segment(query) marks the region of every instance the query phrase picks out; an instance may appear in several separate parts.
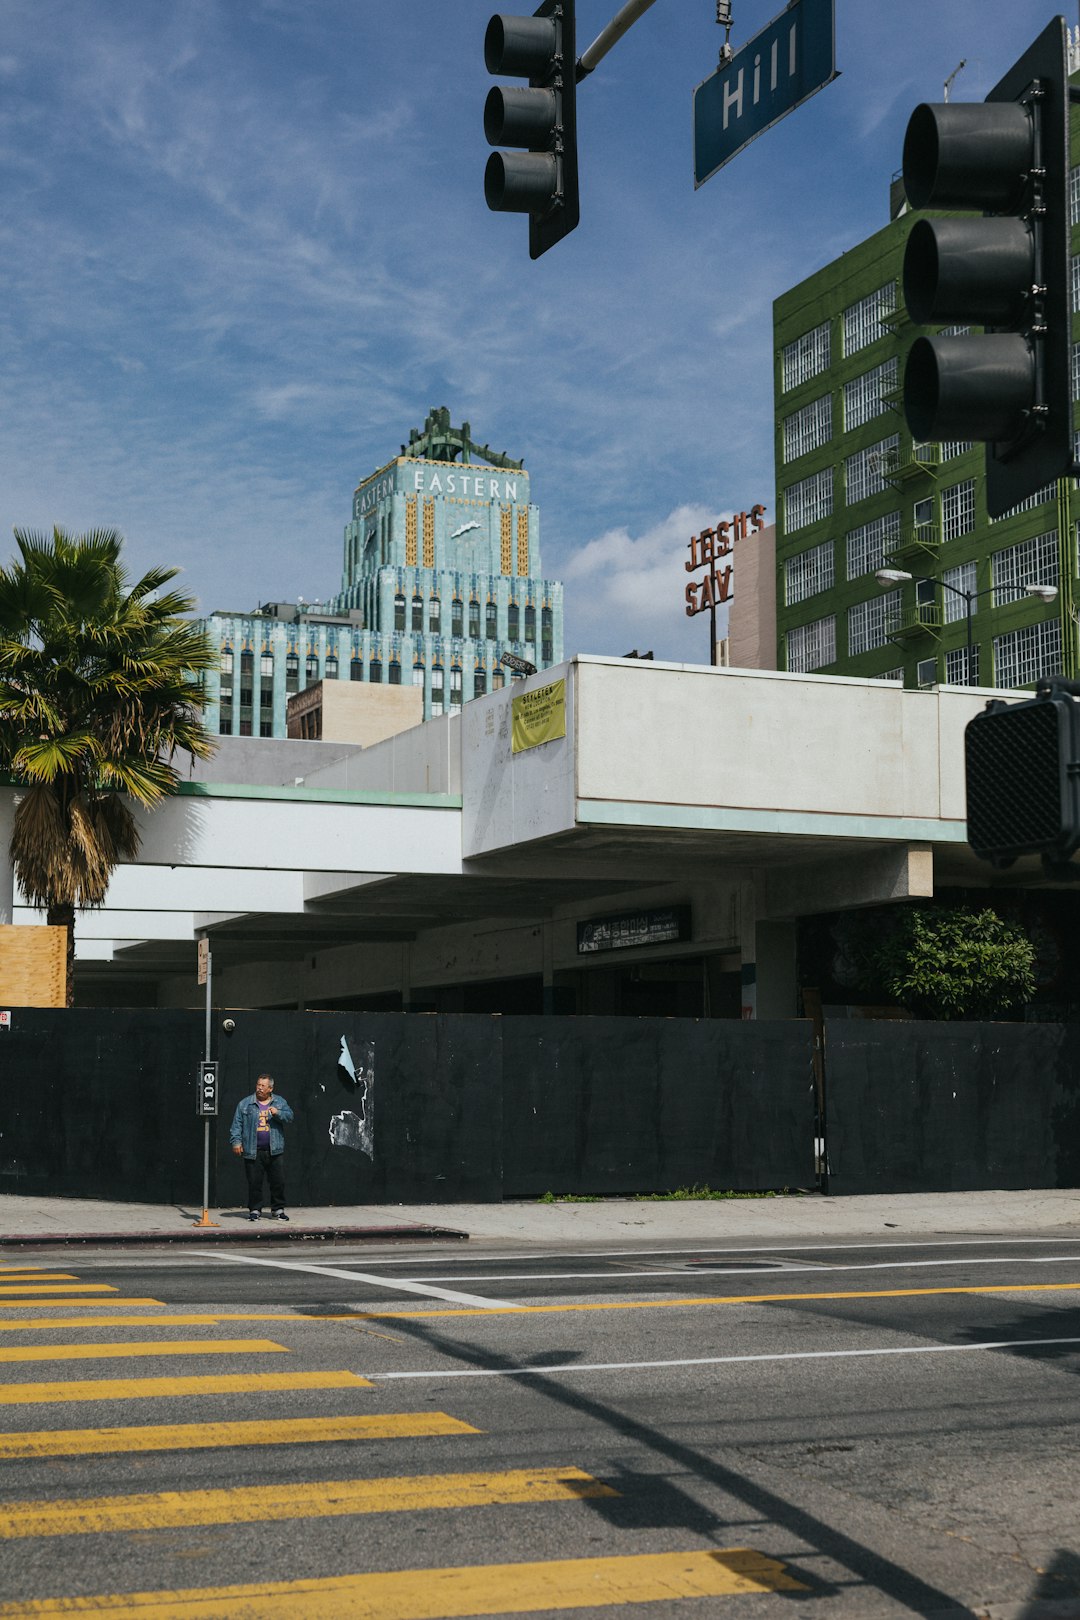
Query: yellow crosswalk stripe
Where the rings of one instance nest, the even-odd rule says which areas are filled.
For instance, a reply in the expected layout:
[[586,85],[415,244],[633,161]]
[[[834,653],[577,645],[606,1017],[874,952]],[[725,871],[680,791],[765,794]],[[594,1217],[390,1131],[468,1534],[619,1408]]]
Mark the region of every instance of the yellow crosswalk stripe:
[[[252,1390],[252,1373],[164,1377],[0,1384],[0,1406],[166,1398],[238,1393],[250,1395]],[[259,1369],[258,1392],[373,1388],[371,1380],[349,1371],[269,1373]]]
[[78,1280],[76,1274],[63,1273],[36,1266],[30,1267],[0,1267],[0,1278],[6,1279],[13,1278],[18,1281],[40,1279],[48,1279],[74,1281]]
[[9,1331],[34,1332],[99,1327],[217,1326],[224,1322],[253,1321],[290,1325],[296,1321],[307,1322],[310,1318],[261,1313],[248,1315],[227,1313],[222,1315],[214,1314],[189,1314],[146,1316],[104,1315],[79,1318],[28,1318],[21,1320],[0,1319],[0,1332]]
[[10,1363],[47,1360],[67,1360],[202,1354],[241,1354],[275,1352],[288,1353],[287,1348],[271,1340],[253,1339],[238,1339],[222,1340],[206,1339],[202,1340],[186,1340],[140,1341],[78,1345],[67,1344],[0,1347],[0,1363]]
[[7,1283],[0,1283],[0,1296],[4,1296],[3,1301],[5,1305],[9,1302],[5,1296],[20,1294],[93,1293],[107,1293],[116,1294],[119,1290],[113,1285],[98,1283],[80,1283],[73,1280],[60,1278],[43,1281],[23,1281]]
[[96,1455],[274,1445],[481,1434],[474,1426],[441,1412],[404,1413],[270,1420],[265,1419],[187,1424],[60,1430],[0,1434],[0,1460],[33,1459],[56,1456]]
[[0,1304],[4,1310],[78,1309],[82,1308],[99,1310],[106,1308],[164,1307],[165,1302],[146,1297],[116,1298],[109,1299],[59,1298],[52,1297],[35,1299],[3,1299]]
[[213,1620],[270,1615],[276,1620],[459,1620],[463,1617],[517,1614],[687,1599],[810,1590],[788,1573],[783,1564],[751,1549],[729,1549],[405,1571],[197,1589],[0,1604],[0,1620],[49,1620],[55,1616],[90,1613],[108,1620]]
[[540,1468],[478,1473],[301,1482],[287,1485],[250,1486],[105,1497],[0,1503],[0,1539],[173,1528],[182,1526],[266,1522],[363,1514],[563,1501],[616,1496],[620,1493],[576,1468]]

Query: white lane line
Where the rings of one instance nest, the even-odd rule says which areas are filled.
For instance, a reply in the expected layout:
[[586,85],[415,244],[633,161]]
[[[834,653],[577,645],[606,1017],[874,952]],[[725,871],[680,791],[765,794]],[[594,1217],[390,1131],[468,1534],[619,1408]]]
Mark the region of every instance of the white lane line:
[[867,1358],[910,1355],[933,1355],[1057,1345],[1080,1345],[1080,1337],[991,1341],[962,1345],[884,1347],[872,1349],[760,1354],[609,1363],[574,1363],[489,1369],[439,1369],[392,1372],[365,1371],[360,1375],[375,1382],[392,1380],[509,1377],[544,1377],[557,1373],[585,1373],[812,1360]]
[[673,1267],[637,1270],[575,1271],[570,1272],[506,1274],[492,1273],[452,1277],[435,1276],[418,1279],[430,1283],[483,1281],[489,1283],[547,1280],[617,1280],[662,1276],[720,1276],[731,1275],[765,1277],[775,1274],[812,1272],[816,1274],[884,1270],[905,1270],[928,1267],[1065,1263],[1080,1264],[1080,1254],[1052,1256],[1003,1256],[831,1265],[818,1263],[806,1264],[789,1264],[781,1262],[749,1272],[743,1267],[723,1267],[710,1264],[689,1272],[684,1268]]
[[[1080,1244],[1080,1237],[1056,1236],[1052,1238],[1008,1238],[999,1236],[921,1241],[887,1240],[852,1244],[824,1241],[811,1244],[801,1244],[778,1241],[771,1244],[740,1247],[685,1246],[681,1248],[624,1248],[615,1244],[605,1249],[582,1251],[567,1249],[529,1251],[536,1260],[612,1259],[650,1257],[699,1257],[718,1255],[735,1258],[751,1254],[840,1253],[883,1248],[896,1250],[946,1248]],[[156,1256],[151,1260],[141,1257],[135,1259],[79,1257],[84,1269],[194,1269],[196,1262],[189,1257]],[[383,1266],[410,1267],[430,1265],[434,1258],[430,1253],[412,1258],[398,1254],[381,1258],[368,1258],[365,1251],[365,1263],[368,1267]],[[438,1254],[440,1264],[476,1264],[477,1256],[475,1251],[457,1257]],[[521,1261],[523,1252],[519,1249],[513,1252],[484,1255],[489,1262]],[[337,1250],[347,1250],[348,1245],[341,1244]]]
[[195,1251],[209,1258],[224,1262],[258,1266],[329,1277],[353,1282],[358,1281],[374,1285],[385,1291],[402,1292],[441,1299],[452,1303],[488,1309],[503,1309],[512,1302],[504,1299],[494,1300],[428,1285],[419,1282],[358,1271],[266,1258],[223,1253],[219,1251]]

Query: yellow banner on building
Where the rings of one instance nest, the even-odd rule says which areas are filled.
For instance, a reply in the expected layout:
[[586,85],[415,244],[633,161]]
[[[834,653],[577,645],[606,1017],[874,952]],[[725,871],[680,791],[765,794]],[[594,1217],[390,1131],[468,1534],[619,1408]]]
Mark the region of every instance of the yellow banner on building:
[[514,696],[512,700],[512,753],[518,753],[566,736],[566,713],[565,680],[561,679],[546,686]]

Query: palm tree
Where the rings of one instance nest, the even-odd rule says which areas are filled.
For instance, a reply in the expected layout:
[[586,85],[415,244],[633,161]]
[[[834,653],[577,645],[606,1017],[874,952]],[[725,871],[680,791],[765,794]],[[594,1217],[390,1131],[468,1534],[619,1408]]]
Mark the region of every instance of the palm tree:
[[0,576],[0,768],[23,790],[17,804],[10,849],[16,876],[29,904],[45,909],[48,923],[68,929],[67,1003],[73,1003],[74,923],[76,908],[102,905],[114,867],[138,853],[139,835],[131,803],[151,809],[180,782],[173,761],[178,750],[205,759],[214,745],[201,720],[202,694],[196,676],[214,662],[207,636],[182,616],[195,605],[186,595],[164,589],[178,570],[155,568],[131,587],[120,564],[121,536],[109,529],[74,537],[55,527],[51,537],[14,529],[19,556]]

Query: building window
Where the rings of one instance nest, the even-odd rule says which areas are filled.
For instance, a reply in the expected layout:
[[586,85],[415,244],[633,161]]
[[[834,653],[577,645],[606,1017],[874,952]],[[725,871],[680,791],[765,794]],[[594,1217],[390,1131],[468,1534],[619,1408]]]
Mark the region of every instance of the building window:
[[492,672],[492,691],[497,691],[503,689],[505,682],[505,675],[502,667],[496,666]]
[[940,460],[944,462],[955,458],[972,449],[973,445],[971,441],[943,441],[940,445]]
[[852,656],[879,648],[887,643],[886,626],[890,615],[898,614],[901,607],[901,593],[898,589],[853,605],[848,610],[848,655]]
[[803,673],[818,669],[836,661],[836,616],[830,616],[787,631],[787,667],[790,672]]
[[464,632],[463,628],[464,616],[464,605],[461,599],[456,596],[452,599],[451,614],[451,634],[455,637],[462,637]]
[[401,685],[401,666],[400,661],[396,658],[392,658],[389,665],[388,674],[388,684],[397,685]]
[[784,566],[785,598],[786,606],[794,605],[823,590],[831,588],[834,583],[834,543],[829,541],[786,560]]
[[871,677],[869,678],[885,683],[890,683],[903,685],[904,677],[904,670],[902,666]]
[[308,684],[312,683],[318,679],[318,658],[317,654],[313,652],[309,652],[306,658],[305,665],[305,670],[306,680]]
[[405,625],[406,601],[403,593],[399,592],[394,596],[394,631],[404,631]]
[[850,356],[882,337],[889,335],[890,328],[883,322],[883,317],[894,312],[896,308],[896,282],[889,282],[847,308],[843,314],[843,348],[845,356]]
[[486,670],[483,666],[479,665],[474,669],[473,682],[473,694],[474,698],[484,696],[487,690],[487,674]]
[[973,531],[975,517],[974,480],[967,480],[962,483],[942,489],[941,496],[942,531],[945,542]]
[[339,662],[336,653],[329,653],[326,657],[324,664],[324,678],[329,679],[337,679],[339,670]]
[[993,639],[994,684],[1006,688],[1030,685],[1042,677],[1062,673],[1061,625],[1057,619],[1037,622]]
[[425,680],[425,665],[421,660],[417,660],[414,664],[413,668],[412,681],[412,685],[423,687]]
[[830,394],[825,394],[783,420],[783,459],[786,464],[827,443],[832,438],[832,398]]
[[899,435],[894,435],[853,454],[845,459],[845,486],[847,503],[851,505],[888,489],[885,473],[899,447]]
[[526,642],[535,644],[536,638],[536,613],[535,606],[531,603],[527,603],[524,612],[524,638]]
[[468,634],[471,639],[476,640],[480,639],[480,602],[474,598],[469,601],[469,625]]
[[424,606],[423,597],[419,594],[413,594],[411,610],[411,631],[422,633],[423,629]]
[[888,409],[888,403],[884,396],[898,387],[898,360],[894,358],[844,384],[843,394],[845,431],[857,428]]
[[222,648],[220,656],[220,669],[221,673],[231,675],[233,672],[233,654],[231,650],[227,648]]
[[991,555],[991,581],[994,593],[993,604],[998,606],[1015,600],[1029,584],[1057,585],[1059,581],[1058,532],[1054,530],[1032,537]]
[[444,707],[444,674],[443,667],[437,663],[432,667],[431,676],[431,712],[433,716],[442,715]]
[[1070,169],[1069,180],[1069,206],[1070,224],[1075,225],[1080,224],[1080,167]]
[[373,656],[370,661],[369,670],[369,681],[374,684],[380,684],[382,681],[382,664],[381,659],[377,656]]
[[971,649],[972,655],[969,668],[969,648],[965,646],[946,652],[944,657],[945,669],[945,680],[947,684],[966,686],[979,684],[979,649],[977,645]]
[[1080,256],[1073,254],[1070,262],[1071,282],[1071,308],[1074,313],[1080,312]]
[[513,642],[520,640],[520,618],[519,607],[516,602],[511,601],[508,607],[508,639]]
[[918,662],[916,669],[916,675],[917,685],[921,688],[927,688],[933,686],[937,683],[938,670],[936,657],[931,657]]
[[[942,593],[943,622],[947,624],[967,619],[967,604],[965,599],[955,592],[960,591],[969,592],[973,598],[977,588],[976,562],[972,561],[945,570],[941,576],[944,585],[955,587],[954,591],[946,589]],[[977,608],[977,603],[973,599],[970,606],[973,614]]]
[[790,534],[831,514],[833,507],[833,468],[829,467],[792,486],[784,492],[785,533]]
[[782,350],[781,361],[782,391],[786,391],[820,374],[829,368],[831,361],[830,323],[826,322],[786,345]]
[[430,633],[439,633],[441,618],[441,601],[437,595],[432,595],[429,601],[429,620],[428,627]]
[[260,673],[263,681],[272,680],[274,672],[274,661],[272,652],[263,649],[260,658]]
[[285,664],[286,688],[286,693],[295,693],[298,689],[299,658],[295,651],[290,651],[287,655]]
[[364,676],[363,661],[362,657],[358,656],[354,656],[350,662],[350,681],[362,681]]
[[245,678],[252,679],[254,671],[254,652],[249,649],[242,650],[240,663],[241,669],[241,679]]
[[260,719],[259,735],[263,738],[273,737],[273,723],[269,720]]
[[459,711],[462,703],[462,669],[457,665],[451,667],[450,676],[450,713]]
[[900,541],[900,515],[897,510],[877,518],[849,532],[846,537],[847,580],[853,580],[875,571],[884,565],[890,552],[896,549]]
[[219,710],[219,734],[228,735],[232,733],[232,707],[231,703],[227,705],[222,704]]
[[989,519],[991,523],[1001,522],[1034,509],[1056,498],[1056,487],[1054,483],[1050,483],[998,517]]
[[497,604],[490,600],[486,603],[485,616],[485,630],[487,639],[497,639]]
[[241,737],[246,736],[253,736],[253,724],[251,718],[241,718],[239,724],[238,733]]

